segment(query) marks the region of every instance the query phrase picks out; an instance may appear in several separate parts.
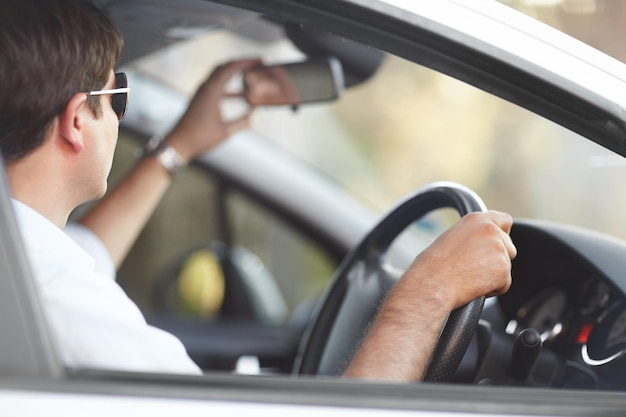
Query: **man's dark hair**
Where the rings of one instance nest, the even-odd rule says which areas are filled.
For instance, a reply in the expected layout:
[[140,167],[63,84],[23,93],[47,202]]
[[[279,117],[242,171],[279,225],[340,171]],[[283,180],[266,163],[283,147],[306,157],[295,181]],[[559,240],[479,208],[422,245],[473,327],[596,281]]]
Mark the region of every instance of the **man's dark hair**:
[[[42,144],[54,118],[62,113],[70,99],[77,93],[100,89],[104,87],[121,53],[122,39],[114,24],[107,14],[88,0],[3,0],[0,9],[0,151],[8,164],[27,155]],[[97,96],[88,98],[88,103],[96,116],[100,118],[102,110]]]

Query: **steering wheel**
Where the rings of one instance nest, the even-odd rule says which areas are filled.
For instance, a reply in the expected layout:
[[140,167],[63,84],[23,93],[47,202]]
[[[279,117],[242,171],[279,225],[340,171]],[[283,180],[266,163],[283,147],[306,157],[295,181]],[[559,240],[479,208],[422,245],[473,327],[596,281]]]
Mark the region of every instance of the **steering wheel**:
[[[302,375],[338,375],[345,369],[358,347],[387,292],[401,275],[385,264],[385,257],[392,242],[408,226],[429,212],[441,208],[453,208],[462,216],[471,212],[487,210],[484,203],[473,191],[459,184],[447,182],[440,182],[428,185],[402,201],[385,216],[346,257],[340,265],[330,286],[322,298],[304,335],[295,362],[294,373]],[[450,379],[458,367],[475,331],[484,303],[483,296],[454,311],[450,314],[433,352],[424,380],[432,382],[444,382]]]

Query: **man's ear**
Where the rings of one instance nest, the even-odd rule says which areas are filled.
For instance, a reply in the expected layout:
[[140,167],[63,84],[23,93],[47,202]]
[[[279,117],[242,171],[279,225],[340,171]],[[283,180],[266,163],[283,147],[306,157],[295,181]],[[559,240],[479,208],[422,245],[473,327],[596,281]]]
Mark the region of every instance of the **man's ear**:
[[85,129],[88,125],[87,120],[88,115],[93,113],[87,102],[87,95],[84,93],[76,93],[67,104],[63,112],[59,117],[59,128],[62,139],[73,148],[75,152],[80,152],[84,146],[84,139]]

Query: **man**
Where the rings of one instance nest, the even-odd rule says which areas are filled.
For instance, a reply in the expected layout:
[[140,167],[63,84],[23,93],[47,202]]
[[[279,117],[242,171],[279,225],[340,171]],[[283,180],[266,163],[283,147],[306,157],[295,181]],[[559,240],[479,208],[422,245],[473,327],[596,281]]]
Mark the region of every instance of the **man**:
[[[92,258],[63,233],[70,212],[81,203],[104,196],[120,120],[124,114],[128,89],[123,75],[114,75],[114,68],[121,51],[121,38],[106,14],[88,2],[77,0],[5,0],[0,11],[0,145],[14,199],[14,205],[54,340],[66,366],[161,372],[200,373],[176,337],[147,325],[137,307],[126,297],[112,277],[97,271]],[[419,255],[386,300],[365,342],[344,374],[349,377],[413,380],[420,379],[448,312],[479,296],[501,294],[510,287],[510,267],[516,251],[508,235],[513,220],[504,213],[490,212],[466,216]],[[237,121],[225,122],[219,112],[219,100],[226,95],[224,86],[233,75],[259,64],[258,60],[243,60],[219,67],[198,89],[185,114],[160,145],[139,162],[134,170],[81,221],[90,230],[91,242],[109,255],[112,263],[118,266],[168,186],[172,172],[249,124],[249,113]]]

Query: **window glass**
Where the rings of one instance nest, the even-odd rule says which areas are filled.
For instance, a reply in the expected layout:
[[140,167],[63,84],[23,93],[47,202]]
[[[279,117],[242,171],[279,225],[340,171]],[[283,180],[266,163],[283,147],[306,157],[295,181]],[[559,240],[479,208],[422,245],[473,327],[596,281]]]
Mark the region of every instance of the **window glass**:
[[[516,217],[542,218],[589,227],[625,237],[626,230],[610,220],[611,214],[626,209],[625,202],[615,191],[626,173],[622,159],[559,126],[532,113],[451,78],[393,56],[386,56],[376,74],[362,84],[347,89],[337,102],[302,106],[296,111],[286,107],[262,107],[256,109],[251,129],[334,181],[348,193],[381,214],[407,194],[433,181],[457,181],[475,190],[491,208],[509,212]],[[215,63],[252,54],[263,57],[268,63],[285,62],[301,59],[298,51],[283,40],[257,40],[230,34],[226,31],[216,31],[190,41],[177,44],[134,65],[137,70],[169,85],[175,84],[176,90],[189,95]],[[161,61],[177,66],[172,71],[190,76],[169,77]],[[211,50],[210,59],[192,51]],[[237,104],[230,108],[236,114]]]
[[[377,74],[364,84],[347,91],[325,116],[315,109],[290,116],[273,138],[300,158],[316,166],[365,203],[382,212],[403,196],[433,181],[456,181],[473,189],[483,198],[489,208],[505,211],[519,218],[540,218],[585,226],[626,237],[626,228],[615,224],[613,214],[626,208],[618,190],[626,174],[623,159],[603,148],[535,114],[451,78],[388,55]],[[266,129],[265,136],[280,117],[275,110],[260,111],[258,129]],[[311,133],[311,125],[323,126],[321,134]],[[292,135],[281,135],[287,126]]]
[[261,207],[241,193],[232,193],[228,199],[228,208],[232,229],[233,243],[247,248],[257,255],[272,274],[282,292],[289,311],[293,311],[303,302],[307,303],[321,294],[322,290],[326,287],[337,265],[324,249],[303,234],[287,224],[278,216],[268,210]]

